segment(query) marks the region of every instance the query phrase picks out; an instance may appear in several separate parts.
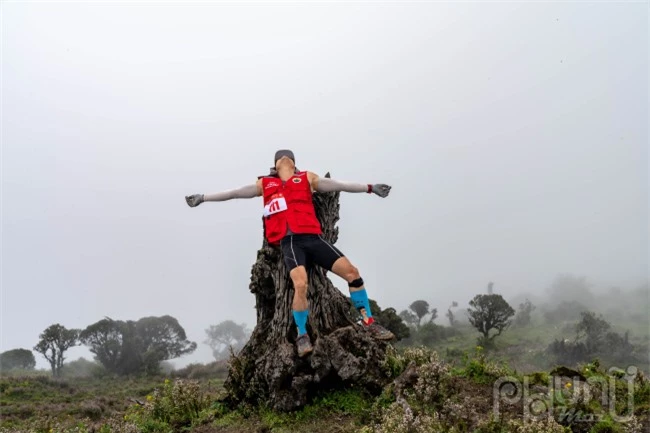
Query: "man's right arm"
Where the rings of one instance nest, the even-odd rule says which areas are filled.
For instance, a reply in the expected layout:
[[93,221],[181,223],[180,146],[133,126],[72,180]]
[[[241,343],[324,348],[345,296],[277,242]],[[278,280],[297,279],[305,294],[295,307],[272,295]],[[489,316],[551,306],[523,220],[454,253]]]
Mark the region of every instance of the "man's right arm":
[[248,199],[257,197],[262,195],[262,180],[258,179],[255,184],[251,184],[238,188],[220,192],[208,194],[196,194],[185,197],[187,204],[191,207],[196,207],[205,201],[216,202],[225,201],[233,199]]

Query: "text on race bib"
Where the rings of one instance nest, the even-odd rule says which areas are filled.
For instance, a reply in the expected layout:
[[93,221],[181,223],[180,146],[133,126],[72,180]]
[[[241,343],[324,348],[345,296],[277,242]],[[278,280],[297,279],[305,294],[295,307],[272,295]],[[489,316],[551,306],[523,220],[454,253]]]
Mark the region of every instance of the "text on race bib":
[[274,195],[269,203],[264,206],[264,216],[266,217],[276,213],[281,212],[287,210],[287,206],[286,199],[281,195]]

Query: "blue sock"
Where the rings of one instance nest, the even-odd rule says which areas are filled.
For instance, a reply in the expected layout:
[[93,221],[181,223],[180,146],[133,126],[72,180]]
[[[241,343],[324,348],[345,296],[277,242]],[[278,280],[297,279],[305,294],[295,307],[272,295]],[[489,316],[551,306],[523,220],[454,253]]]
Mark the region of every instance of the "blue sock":
[[307,333],[306,326],[308,314],[308,310],[299,311],[293,310],[293,312],[294,320],[297,326],[298,330],[298,334],[299,336]]
[[372,315],[369,302],[365,288],[364,289],[357,291],[350,292],[351,299],[354,305],[358,310],[364,308],[368,318],[372,318]]

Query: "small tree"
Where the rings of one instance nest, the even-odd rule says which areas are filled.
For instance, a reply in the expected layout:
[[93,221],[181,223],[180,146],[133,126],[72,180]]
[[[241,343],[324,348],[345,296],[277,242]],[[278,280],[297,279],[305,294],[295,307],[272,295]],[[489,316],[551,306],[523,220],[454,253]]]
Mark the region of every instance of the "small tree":
[[417,300],[412,303],[409,307],[418,318],[417,327],[419,328],[421,324],[421,321],[423,317],[430,313],[429,309],[429,305],[427,301],[423,300]]
[[419,319],[418,318],[411,310],[402,310],[399,314],[399,316],[406,325],[413,328],[416,328],[418,324]]
[[158,317],[145,317],[135,321],[122,321],[106,318],[90,325],[80,333],[82,343],[90,347],[90,351],[96,355],[95,359],[103,365],[109,372],[123,375],[137,373],[157,373],[162,361],[173,359],[192,352],[196,349],[196,343],[188,340],[183,328],[174,317],[166,315]]
[[448,309],[446,316],[448,319],[451,327],[452,327],[456,326],[457,322],[455,318],[454,314],[451,309],[458,306],[458,303],[455,301],[453,301],[451,306]]
[[106,374],[106,369],[98,363],[94,361],[88,360],[83,357],[79,357],[78,359],[64,363],[60,373],[61,377],[70,378],[93,377],[97,377],[99,378]]
[[0,371],[7,371],[12,369],[33,370],[36,364],[35,358],[32,351],[20,348],[7,351],[0,354]]
[[[485,295],[487,294],[478,294],[468,304],[472,307],[467,309],[470,323],[483,335],[483,341],[487,343],[491,341],[511,325],[511,317],[515,314],[514,310],[501,295],[497,294]],[[489,334],[492,329],[498,331],[491,336]]]
[[249,336],[250,332],[244,323],[238,324],[231,320],[226,320],[216,325],[212,325],[206,330],[207,338],[204,343],[210,346],[216,361],[229,358],[231,348],[235,354],[242,348]]
[[438,316],[437,308],[434,308],[430,310],[430,316],[428,322],[432,324]]
[[524,327],[530,325],[532,312],[536,308],[527,298],[526,301],[519,305],[519,309],[514,319],[513,324],[517,326]]
[[83,344],[90,347],[90,351],[95,355],[95,360],[99,362],[108,371],[114,373],[120,373],[124,362],[124,348],[129,345],[124,341],[132,337],[128,331],[128,325],[121,321],[116,321],[109,318],[105,318],[85,328],[80,334],[80,339]]
[[52,370],[53,376],[58,377],[65,358],[64,353],[71,347],[78,345],[79,330],[75,329],[68,330],[63,326],[57,323],[49,327],[39,336],[40,340],[34,348],[35,351],[42,354],[50,364]]
[[185,330],[179,323],[177,319],[169,315],[164,315],[159,317],[153,316],[144,317],[135,322],[135,334],[137,338],[136,350],[141,354],[142,364],[141,368],[147,373],[157,373],[161,362],[167,360],[174,359],[186,354],[194,352],[197,346],[196,342],[188,341]]
[[582,319],[576,326],[576,341],[584,339],[588,351],[596,351],[600,348],[605,337],[611,326],[602,316],[599,317],[592,311],[581,312]]

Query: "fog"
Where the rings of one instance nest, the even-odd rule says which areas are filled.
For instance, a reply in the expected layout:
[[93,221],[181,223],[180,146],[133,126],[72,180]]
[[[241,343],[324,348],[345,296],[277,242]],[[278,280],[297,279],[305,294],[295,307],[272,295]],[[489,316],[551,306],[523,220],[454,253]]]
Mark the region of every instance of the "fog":
[[[255,299],[248,289],[251,269],[262,242],[261,199],[208,203],[189,209],[184,195],[216,192],[249,184],[271,167],[276,149],[293,149],[298,168],[349,181],[391,184],[392,192],[385,200],[375,195],[342,193],[338,246],[360,270],[370,296],[383,308],[405,309],[415,299],[425,299],[441,313],[455,300],[463,307],[491,281],[504,297],[544,296],[559,273],[586,277],[595,291],[634,290],[648,283],[648,14],[647,3],[512,3],[215,3],[2,2],[2,129],[2,275],[0,349],[33,348],[45,327],[57,322],[68,328],[83,328],[107,316],[121,321],[166,314],[176,317],[199,349],[173,362],[177,366],[212,360],[204,329],[227,319],[255,326]],[[69,350],[67,360],[93,356],[83,345]],[[348,284],[333,275],[334,284],[346,293]],[[38,368],[48,367],[43,357],[35,353]]]

